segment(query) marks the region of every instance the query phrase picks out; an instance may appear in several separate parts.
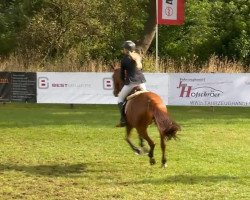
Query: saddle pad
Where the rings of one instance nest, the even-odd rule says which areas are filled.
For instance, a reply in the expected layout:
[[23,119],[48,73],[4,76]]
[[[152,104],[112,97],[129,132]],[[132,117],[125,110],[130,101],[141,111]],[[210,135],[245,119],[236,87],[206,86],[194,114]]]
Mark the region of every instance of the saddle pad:
[[126,100],[127,98],[127,102],[128,101],[134,98],[140,94],[145,93],[150,91],[144,90],[140,91],[138,91],[128,96],[127,96]]

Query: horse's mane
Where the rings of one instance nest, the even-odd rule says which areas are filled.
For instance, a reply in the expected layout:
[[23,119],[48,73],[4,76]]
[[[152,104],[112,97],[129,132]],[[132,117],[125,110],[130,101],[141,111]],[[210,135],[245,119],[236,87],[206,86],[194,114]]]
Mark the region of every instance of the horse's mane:
[[117,96],[121,89],[122,89],[123,83],[121,79],[120,74],[121,69],[120,67],[116,67],[115,69],[114,67],[113,77],[112,75],[114,86],[114,92],[113,90],[114,96]]

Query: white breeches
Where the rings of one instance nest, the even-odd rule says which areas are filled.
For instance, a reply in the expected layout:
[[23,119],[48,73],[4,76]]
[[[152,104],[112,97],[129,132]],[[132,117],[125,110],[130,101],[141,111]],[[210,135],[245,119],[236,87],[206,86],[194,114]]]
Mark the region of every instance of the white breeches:
[[124,85],[121,91],[119,92],[118,97],[118,103],[120,103],[124,101],[127,96],[132,90],[135,86],[139,86],[145,90],[146,90],[146,88],[145,83],[140,83],[142,84],[134,84]]

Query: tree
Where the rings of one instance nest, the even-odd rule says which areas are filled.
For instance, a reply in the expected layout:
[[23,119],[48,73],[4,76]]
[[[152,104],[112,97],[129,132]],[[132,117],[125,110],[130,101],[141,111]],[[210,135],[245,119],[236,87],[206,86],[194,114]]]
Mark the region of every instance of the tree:
[[[126,40],[131,40],[136,41],[139,51],[145,54],[151,46],[153,51],[152,41],[154,40],[156,27],[156,0],[108,0],[104,1],[96,0],[74,0],[70,1],[64,0],[2,0],[0,3],[0,55],[8,55],[12,53],[19,53],[26,61],[37,60],[41,62],[58,60],[73,53],[76,59],[81,63],[88,61],[90,59],[102,59],[107,61],[119,58],[120,54],[121,44]],[[204,63],[213,55],[243,61],[246,65],[250,65],[250,24],[249,20],[250,4],[249,0],[186,0],[185,23],[183,26],[159,26],[159,56],[162,58],[171,58],[175,60],[182,58],[187,61],[195,59],[197,64]]]
[[146,53],[150,46],[155,36],[156,30],[156,1],[154,0],[149,0],[146,6],[146,9],[148,14],[147,21],[145,22],[143,34],[142,34],[140,39],[137,45],[138,45],[138,50],[144,54]]
[[40,7],[40,4],[42,0],[35,0],[31,1],[27,0],[2,0],[0,3],[0,55],[7,55],[17,47],[18,39],[18,34],[24,29],[25,29],[30,17],[32,17],[36,11],[38,11]]
[[250,65],[250,24],[249,20],[250,6],[250,2],[246,0],[225,0],[216,2],[213,6],[213,17],[214,26],[216,27],[215,34],[219,39],[220,44],[215,51],[216,54],[220,56],[226,56],[230,59],[240,60],[244,62],[248,65]]

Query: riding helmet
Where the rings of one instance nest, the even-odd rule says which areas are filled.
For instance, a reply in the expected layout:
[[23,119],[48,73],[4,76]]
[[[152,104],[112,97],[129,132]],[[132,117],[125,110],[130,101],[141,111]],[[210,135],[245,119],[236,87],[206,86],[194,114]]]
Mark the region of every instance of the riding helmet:
[[128,40],[124,42],[122,46],[124,48],[130,51],[134,51],[136,48],[136,47],[135,43],[130,40]]

